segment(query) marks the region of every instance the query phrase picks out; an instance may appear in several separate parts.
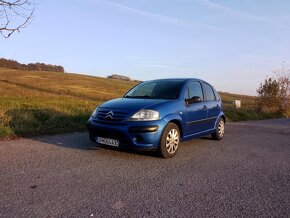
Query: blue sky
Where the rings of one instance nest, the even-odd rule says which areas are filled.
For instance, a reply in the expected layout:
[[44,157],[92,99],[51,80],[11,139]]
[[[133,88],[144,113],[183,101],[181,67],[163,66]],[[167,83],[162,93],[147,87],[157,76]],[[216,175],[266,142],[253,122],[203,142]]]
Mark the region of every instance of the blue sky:
[[8,39],[0,38],[0,57],[14,59],[24,63],[41,62],[56,64],[64,66],[67,72],[87,74],[105,77],[113,73],[125,75],[134,79],[145,80],[172,77],[197,77],[208,81],[221,91],[254,95],[260,83],[277,68],[281,67],[282,62],[290,63],[290,0],[138,0],[38,0],[34,18],[31,24],[19,34],[14,34]]

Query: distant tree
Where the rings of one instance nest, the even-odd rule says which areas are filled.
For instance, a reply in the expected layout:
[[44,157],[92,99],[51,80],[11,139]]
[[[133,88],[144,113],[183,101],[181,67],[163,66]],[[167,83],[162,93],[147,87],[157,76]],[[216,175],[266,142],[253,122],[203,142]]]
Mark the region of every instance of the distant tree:
[[128,81],[131,81],[130,77],[125,76],[117,74],[113,74],[109,76],[107,76],[107,78],[116,79]]
[[264,83],[261,83],[259,88],[257,89],[258,97],[259,108],[261,109],[266,108],[270,109],[274,108],[278,108],[277,107],[279,103],[279,84],[276,80],[272,78],[267,78],[269,79],[265,79]]
[[274,76],[269,78],[265,79],[264,83],[261,83],[259,88],[257,89],[258,97],[258,101],[259,109],[266,109],[274,111],[285,112],[290,106],[290,71],[287,67],[283,66],[282,68],[274,71]]
[[0,0],[0,32],[3,37],[8,38],[16,31],[16,32],[20,32],[20,29],[25,28],[29,22],[32,18],[34,11],[34,4],[29,0]]
[[279,98],[281,102],[280,106],[280,110],[284,111],[288,108],[290,109],[290,68],[284,65],[283,67],[279,69],[274,71],[275,74],[280,87]]

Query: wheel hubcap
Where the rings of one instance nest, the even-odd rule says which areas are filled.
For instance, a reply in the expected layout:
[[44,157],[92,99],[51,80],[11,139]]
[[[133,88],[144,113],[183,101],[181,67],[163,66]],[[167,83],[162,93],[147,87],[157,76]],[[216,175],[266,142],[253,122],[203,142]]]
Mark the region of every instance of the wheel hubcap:
[[221,119],[218,125],[218,132],[220,137],[223,137],[224,133],[224,129],[225,127],[223,119],[222,121]]
[[171,154],[175,153],[178,147],[179,143],[179,134],[177,130],[175,129],[171,129],[168,134],[166,138],[166,149],[169,154]]

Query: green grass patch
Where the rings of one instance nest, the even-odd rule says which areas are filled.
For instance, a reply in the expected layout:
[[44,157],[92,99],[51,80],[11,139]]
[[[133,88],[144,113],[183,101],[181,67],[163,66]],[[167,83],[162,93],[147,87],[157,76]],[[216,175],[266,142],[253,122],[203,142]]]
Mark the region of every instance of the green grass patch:
[[[285,117],[290,117],[286,114],[290,114],[290,110],[289,110],[284,114],[272,112],[267,112],[259,111],[257,105],[257,100],[256,102],[257,97],[252,96],[240,95],[228,93],[220,93],[223,101],[223,108],[225,113],[228,120],[228,121],[233,122],[251,120],[256,120],[271,119]],[[233,100],[241,100],[242,107],[237,109],[232,104]]]
[[228,120],[229,121],[233,122],[251,120],[259,120],[268,119],[279,118],[283,116],[283,115],[278,113],[274,113],[258,112],[257,110],[251,109],[242,109],[226,108],[224,111]]

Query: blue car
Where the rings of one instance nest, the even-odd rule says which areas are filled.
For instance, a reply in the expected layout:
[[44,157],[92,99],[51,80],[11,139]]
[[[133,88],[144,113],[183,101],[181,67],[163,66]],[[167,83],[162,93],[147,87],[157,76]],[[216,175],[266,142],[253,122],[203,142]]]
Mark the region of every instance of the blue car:
[[187,140],[204,136],[211,135],[215,139],[220,140],[224,137],[225,123],[226,119],[222,109],[222,104],[220,96],[216,90],[208,83],[202,80],[188,78],[190,79],[162,79],[142,82],[131,89],[121,98],[108,101],[97,107],[88,120],[87,125],[90,138],[93,142],[110,146],[119,147],[130,147],[139,150],[158,150],[164,158],[172,157],[177,153],[180,142]]

